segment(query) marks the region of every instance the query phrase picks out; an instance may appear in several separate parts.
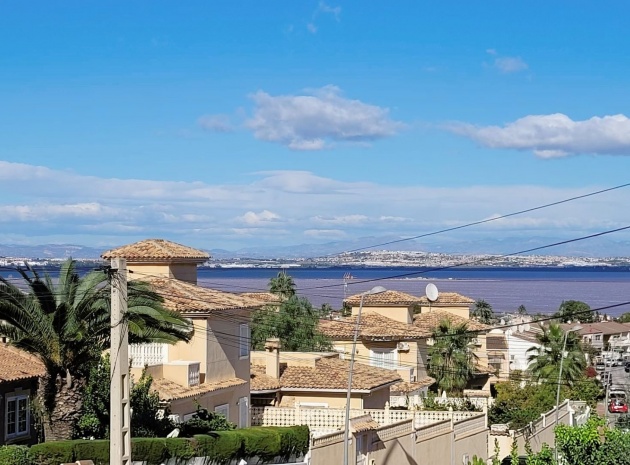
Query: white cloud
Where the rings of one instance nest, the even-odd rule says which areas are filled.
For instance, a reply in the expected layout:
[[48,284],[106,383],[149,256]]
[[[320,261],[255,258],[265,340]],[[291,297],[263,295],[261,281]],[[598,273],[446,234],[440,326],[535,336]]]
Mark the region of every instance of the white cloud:
[[225,133],[233,131],[233,127],[228,116],[220,114],[214,115],[204,115],[199,118],[197,122],[199,126],[206,130],[213,132]]
[[280,219],[280,216],[268,210],[264,210],[258,213],[251,211],[246,212],[246,213],[238,218],[237,219],[243,223],[250,225],[259,225],[270,222],[275,221]]
[[308,23],[307,25],[307,29],[310,33],[314,34],[317,33],[317,26],[313,23]]
[[[201,182],[180,182],[103,178],[47,168],[0,161],[0,218],[13,241],[46,243],[47,239],[90,245],[119,245],[148,237],[162,237],[203,248],[236,248],[278,244],[298,244],[308,238],[320,241],[371,236],[408,237],[582,194],[596,190],[602,186],[585,186],[581,188],[553,188],[532,185],[512,186],[466,186],[438,188],[433,186],[389,184],[350,181],[321,176],[305,171],[275,171],[252,173],[248,182],[221,185]],[[560,205],[507,220],[502,220],[466,230],[465,237],[509,237],[513,235],[570,233],[575,236],[630,224],[630,189]],[[444,240],[441,235],[430,239],[432,243]]]
[[494,65],[498,69],[503,73],[513,73],[521,71],[528,69],[528,64],[520,57],[500,57],[495,59]]
[[328,5],[324,2],[320,1],[318,6],[318,10],[316,11],[333,15],[336,21],[340,21],[341,10],[340,6],[333,7]]
[[587,120],[575,121],[562,113],[546,115],[530,115],[503,126],[487,126],[483,127],[460,123],[448,125],[447,129],[470,138],[487,147],[503,149],[531,150],[540,158],[553,158],[579,154],[609,154],[630,155],[630,119],[622,114],[600,117],[593,117]]
[[388,109],[343,97],[339,88],[330,85],[303,95],[285,95],[273,96],[261,90],[252,96],[255,106],[253,117],[246,122],[246,126],[251,129],[257,139],[283,144],[294,150],[320,150],[335,142],[365,142],[392,136],[403,128],[405,124],[390,119]]

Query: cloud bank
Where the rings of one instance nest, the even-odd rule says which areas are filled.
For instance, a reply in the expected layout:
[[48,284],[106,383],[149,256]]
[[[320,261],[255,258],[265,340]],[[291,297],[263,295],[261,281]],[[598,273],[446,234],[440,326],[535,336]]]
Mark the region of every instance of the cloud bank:
[[503,126],[479,126],[463,123],[450,124],[446,128],[455,133],[471,138],[483,146],[498,149],[530,150],[537,156],[543,158],[555,158],[581,154],[616,155],[630,155],[630,119],[622,114],[599,117],[595,116],[587,120],[575,121],[566,115],[559,113],[547,115],[530,115]]
[[367,142],[392,136],[404,128],[404,124],[393,120],[389,116],[389,109],[345,98],[337,86],[326,86],[303,95],[284,95],[274,96],[260,90],[251,97],[255,105],[253,116],[246,122],[246,126],[253,131],[254,136],[260,140],[282,144],[293,150],[321,150],[331,146],[334,142]]

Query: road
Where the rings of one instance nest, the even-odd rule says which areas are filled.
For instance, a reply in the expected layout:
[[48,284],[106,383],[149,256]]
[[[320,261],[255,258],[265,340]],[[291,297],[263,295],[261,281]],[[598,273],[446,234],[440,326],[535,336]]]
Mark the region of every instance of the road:
[[[625,391],[626,393],[630,393],[630,374],[626,373],[623,366],[616,367],[607,367],[606,371],[612,373],[612,383],[611,388]],[[609,424],[614,425],[620,414],[614,413],[609,413],[604,400],[597,405],[597,413],[600,415],[605,416]]]

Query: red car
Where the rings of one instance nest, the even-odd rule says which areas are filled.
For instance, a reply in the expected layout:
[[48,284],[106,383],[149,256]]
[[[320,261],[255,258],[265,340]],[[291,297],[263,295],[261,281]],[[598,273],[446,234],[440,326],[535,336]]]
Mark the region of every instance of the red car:
[[614,400],[609,403],[608,409],[610,413],[628,413],[628,405],[624,402],[620,400]]

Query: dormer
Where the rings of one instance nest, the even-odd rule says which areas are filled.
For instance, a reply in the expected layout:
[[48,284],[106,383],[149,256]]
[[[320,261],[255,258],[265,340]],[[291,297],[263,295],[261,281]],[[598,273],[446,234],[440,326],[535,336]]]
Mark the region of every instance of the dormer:
[[104,259],[121,258],[126,259],[129,272],[128,279],[146,279],[150,277],[160,277],[173,278],[197,285],[197,266],[207,261],[211,256],[206,252],[163,239],[148,239],[107,251],[100,256]]

